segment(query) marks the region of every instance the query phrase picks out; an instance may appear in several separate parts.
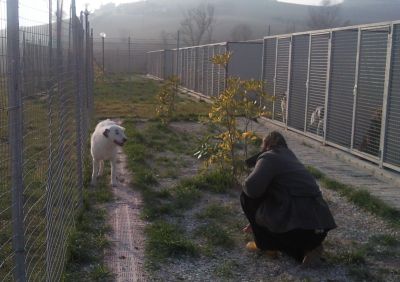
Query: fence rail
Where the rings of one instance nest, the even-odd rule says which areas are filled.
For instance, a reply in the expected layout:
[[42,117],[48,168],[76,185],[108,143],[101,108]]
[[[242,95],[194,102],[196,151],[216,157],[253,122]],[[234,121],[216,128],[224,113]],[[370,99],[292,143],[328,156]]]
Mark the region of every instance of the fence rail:
[[[263,42],[263,56],[251,68],[263,71],[259,77],[255,72],[251,77],[263,81],[265,91],[276,98],[271,102],[265,101],[263,105],[269,113],[270,120],[282,126],[373,162],[380,166],[400,171],[400,76],[400,21],[304,32],[264,37]],[[178,57],[179,65],[177,72],[172,59],[172,67],[181,79],[182,86],[192,91],[211,97],[217,95],[224,86],[218,88],[221,72],[209,59],[219,53],[218,46],[226,46],[227,42],[172,50],[174,58]],[[148,53],[148,74],[164,79],[168,76],[167,51],[160,50]],[[192,85],[190,76],[196,76],[199,83]],[[242,67],[248,69],[245,58],[242,62]],[[255,51],[248,50],[247,56]],[[242,52],[238,57],[245,57]]]
[[[93,42],[87,13],[76,16],[75,0],[72,0],[68,6],[63,6],[61,1],[43,0],[42,6],[32,8],[28,0],[19,1],[9,0],[0,2],[0,281],[59,281],[65,266],[67,238],[72,228],[77,209],[82,203],[83,173],[83,163],[86,158],[89,123],[93,112],[93,50]],[[31,18],[27,14],[37,15]]]

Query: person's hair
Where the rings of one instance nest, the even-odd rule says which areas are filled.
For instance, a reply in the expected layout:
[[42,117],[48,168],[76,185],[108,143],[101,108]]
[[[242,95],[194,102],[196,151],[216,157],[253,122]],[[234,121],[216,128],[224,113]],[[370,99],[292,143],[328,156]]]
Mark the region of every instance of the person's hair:
[[281,133],[277,131],[272,131],[265,137],[264,138],[262,144],[262,149],[263,151],[281,148],[288,148],[286,141]]

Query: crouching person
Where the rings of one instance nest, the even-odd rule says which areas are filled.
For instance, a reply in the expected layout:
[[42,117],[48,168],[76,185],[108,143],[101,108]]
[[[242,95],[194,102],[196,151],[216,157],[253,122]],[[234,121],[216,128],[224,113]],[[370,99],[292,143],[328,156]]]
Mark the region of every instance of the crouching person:
[[314,178],[288,147],[284,138],[279,132],[273,131],[263,139],[262,153],[258,156],[255,167],[245,181],[240,199],[243,210],[249,222],[248,226],[244,228],[244,232],[253,232],[254,242],[249,242],[246,247],[251,250],[262,250],[273,256],[279,251],[285,253],[308,266],[317,264],[320,260],[320,256],[322,252],[322,243],[326,236],[328,231],[336,227],[335,222],[327,204],[322,197],[319,187]]

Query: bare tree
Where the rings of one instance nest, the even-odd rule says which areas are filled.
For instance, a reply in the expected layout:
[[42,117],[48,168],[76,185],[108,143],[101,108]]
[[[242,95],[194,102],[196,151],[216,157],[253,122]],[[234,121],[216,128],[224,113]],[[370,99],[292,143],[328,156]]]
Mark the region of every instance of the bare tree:
[[210,4],[200,4],[197,8],[193,8],[188,10],[184,13],[184,18],[181,22],[181,29],[182,39],[185,44],[190,45],[200,45],[200,43],[211,43],[213,28],[215,23],[214,14],[214,6]]
[[337,27],[347,25],[349,24],[349,21],[343,21],[340,16],[341,10],[339,5],[332,5],[331,0],[322,0],[320,7],[314,7],[309,10],[309,18],[307,24],[309,28],[314,29],[321,29]]
[[248,40],[252,38],[252,31],[250,27],[246,24],[237,24],[237,25],[233,27],[231,32],[231,36],[230,36],[232,41],[244,41]]
[[163,49],[167,49],[168,47],[168,41],[171,37],[170,34],[169,34],[164,30],[162,30],[160,34],[161,41],[162,43],[162,47]]

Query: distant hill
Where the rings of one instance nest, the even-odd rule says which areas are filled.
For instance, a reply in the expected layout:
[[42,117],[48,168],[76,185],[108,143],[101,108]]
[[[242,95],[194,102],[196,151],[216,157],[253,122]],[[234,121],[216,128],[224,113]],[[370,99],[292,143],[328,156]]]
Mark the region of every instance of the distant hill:
[[[214,4],[215,8],[216,25],[213,37],[214,42],[229,40],[232,29],[236,24],[245,24],[250,27],[254,38],[260,38],[266,35],[268,25],[270,25],[272,34],[284,33],[290,31],[301,31],[308,30],[307,25],[310,6],[285,3],[274,0],[215,0],[211,1],[197,0],[148,0],[146,1],[118,5],[108,4],[103,6],[91,15],[91,23],[97,37],[100,32],[105,32],[108,37],[124,37],[131,36],[142,39],[160,39],[161,30],[175,34],[184,13],[189,8],[196,7],[202,2]],[[345,0],[340,6],[342,20],[349,20],[351,24],[370,23],[400,19],[400,0]]]

